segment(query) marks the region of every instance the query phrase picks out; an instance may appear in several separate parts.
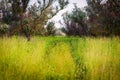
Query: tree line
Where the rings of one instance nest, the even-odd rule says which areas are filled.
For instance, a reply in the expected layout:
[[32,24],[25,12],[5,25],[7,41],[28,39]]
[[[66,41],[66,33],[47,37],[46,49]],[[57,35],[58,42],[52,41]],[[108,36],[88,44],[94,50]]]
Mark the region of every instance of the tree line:
[[[66,7],[69,3],[69,1],[67,0],[37,0],[38,3],[31,6],[28,5],[30,1],[31,0],[1,0],[0,3],[0,15],[2,12],[2,18],[0,18],[0,36],[10,35],[8,36],[15,35],[25,35],[29,41],[31,35],[38,35],[45,36],[54,35],[56,31],[55,27],[54,26],[55,23],[53,22],[49,22],[47,25],[47,27],[44,27],[50,18],[54,17],[58,12]],[[75,5],[73,11],[70,13],[65,13],[63,16],[64,21],[64,25],[60,30],[65,33],[69,36],[120,36],[120,1],[118,0],[86,0],[88,5],[89,6],[84,7],[84,10],[82,10]],[[52,5],[56,2],[59,5]]]

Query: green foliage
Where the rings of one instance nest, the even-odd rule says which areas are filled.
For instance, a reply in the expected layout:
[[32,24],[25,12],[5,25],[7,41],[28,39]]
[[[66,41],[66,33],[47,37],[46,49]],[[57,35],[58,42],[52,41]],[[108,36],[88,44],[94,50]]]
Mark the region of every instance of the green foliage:
[[10,24],[12,20],[12,14],[11,16],[8,12],[7,15],[3,17],[3,22],[7,24]]
[[63,33],[67,33],[67,32],[66,28],[62,27],[61,30]]
[[79,8],[75,5],[75,7],[72,12],[73,13],[68,14],[68,16],[69,20],[70,20],[77,23],[82,24],[84,24],[84,19],[85,21],[86,16],[85,12],[84,12]]
[[[35,3],[34,5],[29,7],[28,4],[30,0],[7,0],[9,1],[4,0],[7,2],[5,4],[4,1],[2,0],[1,4],[0,2],[1,5],[3,1],[4,4],[0,6],[1,8],[1,6],[4,7],[4,5],[8,6],[5,8],[5,11],[7,11],[7,13],[10,13],[6,15],[8,16],[3,16],[3,19],[4,23],[10,24],[12,27],[11,33],[13,30],[13,34],[17,32],[19,34],[23,34],[23,32],[26,33],[37,35],[46,35],[46,29],[44,27],[48,20],[49,19],[56,15],[59,10],[62,10],[60,9],[54,13],[54,16],[53,14],[53,10],[52,12],[53,8],[53,2],[58,2],[59,4],[59,1],[61,6],[62,4],[62,9],[68,4],[68,0],[58,0],[60,1],[56,0],[58,1],[52,0],[37,0],[38,2],[37,6]],[[52,27],[50,26],[51,28],[48,28],[47,27],[48,35],[49,34],[53,34],[55,30],[51,31],[51,30]],[[13,22],[20,23],[18,24],[13,24]],[[11,5],[8,5],[8,3],[11,4]],[[4,11],[4,8],[2,8],[3,9]],[[50,29],[49,31],[48,29],[49,29]],[[9,6],[9,9],[8,7]],[[31,20],[28,20],[29,19]]]
[[60,9],[64,9],[65,6],[68,5],[69,1],[68,3],[68,0],[58,0],[59,6],[60,4]]
[[63,15],[65,24],[65,27],[64,31],[66,28],[66,31],[68,35],[79,36],[85,36],[89,35],[88,27],[87,26],[85,20],[86,20],[86,16],[85,12],[84,12],[79,8],[75,5],[75,7],[71,13],[65,13],[67,14]]
[[46,28],[47,32],[47,35],[54,35],[55,33],[55,29],[54,22],[49,22]]
[[2,23],[0,23],[0,36],[6,35],[9,31],[9,27],[10,29],[9,25]]
[[[96,33],[96,34],[101,35],[101,32],[103,36],[119,35],[118,36],[120,35],[120,26],[119,28],[120,22],[119,24],[120,20],[119,15],[119,11],[118,11],[120,6],[119,3],[119,1],[117,0],[104,0],[106,1],[98,0],[87,0],[88,6],[86,10],[89,17],[89,22],[90,22],[89,24],[91,25],[91,29],[94,31],[91,33]],[[96,30],[97,28],[97,32]],[[100,31],[100,34],[99,33]]]
[[22,23],[23,27],[22,25],[23,29],[23,31],[26,31],[29,35],[32,34],[36,34],[34,33],[35,31],[33,26],[33,22],[32,18],[27,18],[23,20],[23,25]]

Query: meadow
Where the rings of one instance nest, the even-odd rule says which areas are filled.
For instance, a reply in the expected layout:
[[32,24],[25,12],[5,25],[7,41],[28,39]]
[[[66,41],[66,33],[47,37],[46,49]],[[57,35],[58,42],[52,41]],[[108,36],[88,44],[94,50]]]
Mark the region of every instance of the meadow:
[[84,37],[86,38],[72,37],[32,37],[31,41],[28,42],[25,37],[21,37],[13,36],[15,37],[7,38],[0,38],[0,80],[120,80],[120,38],[116,37],[110,38],[90,38]]

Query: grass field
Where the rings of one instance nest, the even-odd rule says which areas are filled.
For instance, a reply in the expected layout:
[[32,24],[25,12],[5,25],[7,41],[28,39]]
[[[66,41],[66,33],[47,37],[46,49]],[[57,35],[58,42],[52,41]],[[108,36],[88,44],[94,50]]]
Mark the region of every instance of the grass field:
[[0,39],[0,80],[120,80],[120,38],[84,38],[64,37],[33,37],[29,43],[25,38],[21,37],[13,37],[11,38],[4,38]]

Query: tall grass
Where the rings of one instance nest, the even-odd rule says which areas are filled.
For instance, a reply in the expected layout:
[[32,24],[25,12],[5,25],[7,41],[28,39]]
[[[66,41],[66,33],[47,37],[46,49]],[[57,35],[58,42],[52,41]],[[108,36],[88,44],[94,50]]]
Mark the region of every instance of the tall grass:
[[84,38],[64,37],[33,37],[29,43],[25,38],[21,37],[13,37],[11,38],[4,38],[0,39],[0,80],[119,80],[120,78],[120,39],[118,38]]

